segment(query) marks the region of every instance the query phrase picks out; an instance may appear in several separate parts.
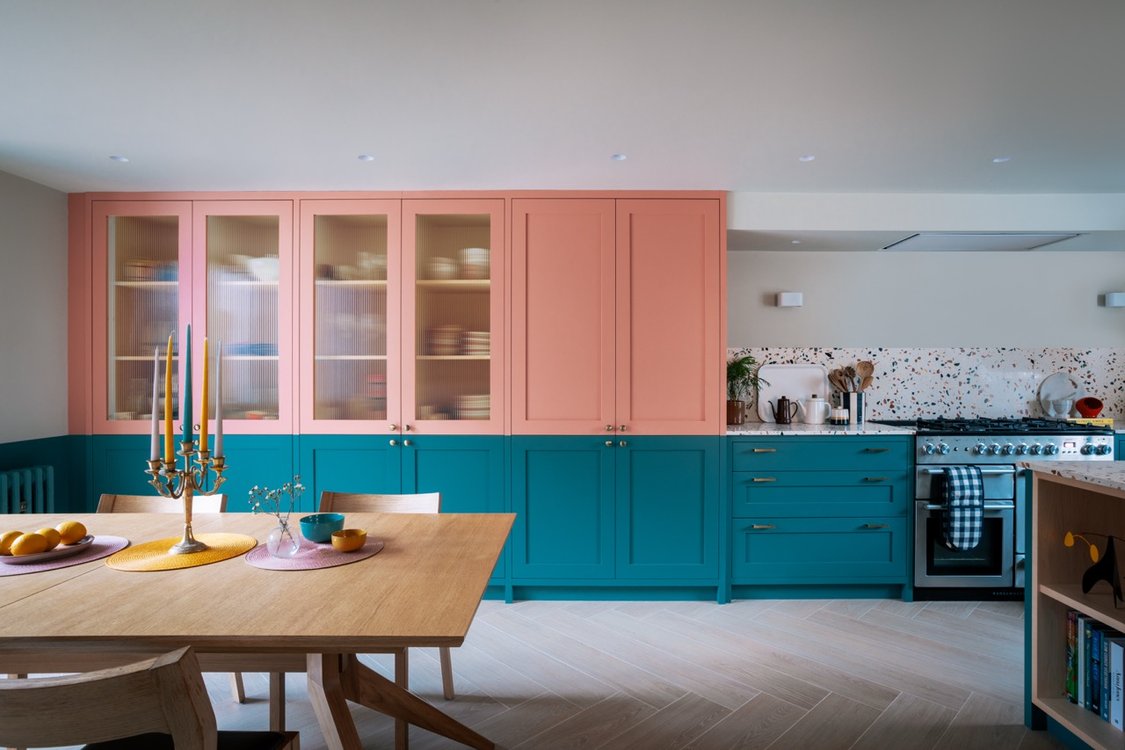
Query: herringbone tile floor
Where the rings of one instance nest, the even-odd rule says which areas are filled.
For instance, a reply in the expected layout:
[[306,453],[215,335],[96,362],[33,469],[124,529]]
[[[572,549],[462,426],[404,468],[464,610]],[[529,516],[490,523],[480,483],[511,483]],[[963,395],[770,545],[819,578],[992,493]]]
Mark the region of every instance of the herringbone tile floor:
[[[1043,733],[1027,731],[1022,724],[1023,608],[1019,603],[913,603],[855,600],[740,601],[727,605],[687,602],[484,602],[464,646],[452,652],[458,698],[443,702],[436,650],[412,650],[411,681],[414,690],[503,747],[536,750],[598,748],[649,750],[791,749],[1032,750],[1063,747]],[[225,674],[207,677],[221,727],[264,728],[267,723],[266,676],[247,673],[248,704],[233,704]],[[303,674],[288,677],[287,726],[300,730],[303,750],[325,748],[306,697]],[[392,747],[393,730],[390,720],[362,708],[352,708],[366,747]],[[410,747],[421,750],[462,747],[414,727]],[[365,656],[379,670],[389,675],[389,660]]]

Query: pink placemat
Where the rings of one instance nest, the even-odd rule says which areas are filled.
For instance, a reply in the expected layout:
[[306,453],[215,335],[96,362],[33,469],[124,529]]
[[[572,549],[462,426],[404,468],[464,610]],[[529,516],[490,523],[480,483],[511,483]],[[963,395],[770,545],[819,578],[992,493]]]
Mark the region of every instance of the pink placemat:
[[247,563],[256,567],[269,570],[307,570],[325,568],[349,564],[368,558],[376,554],[384,548],[384,542],[368,538],[363,547],[353,552],[344,553],[336,551],[330,544],[318,544],[302,539],[300,550],[291,558],[278,558],[270,555],[265,545],[260,545],[248,553],[245,558]]
[[87,548],[73,555],[44,562],[24,565],[18,565],[0,564],[0,577],[47,571],[81,564],[106,557],[126,547],[130,544],[129,540],[122,537],[106,535],[96,535]]

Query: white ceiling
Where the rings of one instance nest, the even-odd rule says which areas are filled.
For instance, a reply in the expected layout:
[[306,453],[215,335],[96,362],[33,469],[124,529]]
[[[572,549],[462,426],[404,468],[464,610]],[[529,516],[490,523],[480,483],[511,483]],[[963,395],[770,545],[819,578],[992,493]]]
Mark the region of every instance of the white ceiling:
[[1125,193],[1125,4],[1118,0],[877,0],[382,0],[0,0],[0,169],[64,191],[140,190],[636,188],[787,192]]

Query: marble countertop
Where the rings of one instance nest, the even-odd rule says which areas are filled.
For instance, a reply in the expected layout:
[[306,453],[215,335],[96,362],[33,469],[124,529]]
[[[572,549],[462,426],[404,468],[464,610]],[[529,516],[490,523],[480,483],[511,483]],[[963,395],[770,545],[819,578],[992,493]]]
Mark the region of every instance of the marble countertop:
[[1097,485],[1125,492],[1125,462],[1109,461],[1021,461],[1018,465],[1040,473],[1051,474],[1065,478]]
[[908,427],[892,426],[869,422],[859,425],[836,426],[827,424],[817,425],[801,423],[795,423],[788,425],[778,425],[774,423],[748,422],[740,426],[728,426],[727,436],[873,436],[896,435],[914,435],[914,430]]

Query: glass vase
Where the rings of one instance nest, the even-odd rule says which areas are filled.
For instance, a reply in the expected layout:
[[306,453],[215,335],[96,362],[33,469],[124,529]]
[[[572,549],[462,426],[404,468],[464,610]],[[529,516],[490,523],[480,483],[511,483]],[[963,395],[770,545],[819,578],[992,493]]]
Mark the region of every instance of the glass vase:
[[282,558],[291,558],[296,555],[300,548],[301,542],[299,531],[290,527],[288,521],[281,521],[269,534],[266,541],[267,550],[271,556]]

